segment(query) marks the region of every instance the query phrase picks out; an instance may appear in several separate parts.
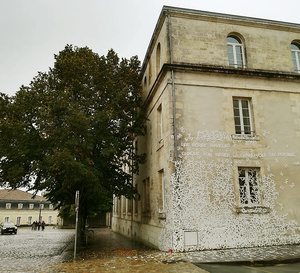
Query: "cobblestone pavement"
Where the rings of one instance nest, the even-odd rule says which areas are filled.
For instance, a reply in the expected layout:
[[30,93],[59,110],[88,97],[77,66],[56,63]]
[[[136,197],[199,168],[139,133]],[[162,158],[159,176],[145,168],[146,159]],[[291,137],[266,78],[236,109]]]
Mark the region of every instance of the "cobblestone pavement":
[[68,245],[73,241],[74,235],[74,230],[69,230],[55,229],[48,227],[43,231],[34,231],[28,227],[24,228],[18,228],[18,235],[0,235],[0,272],[12,272],[16,273],[31,272],[44,272],[45,268],[54,264],[62,262],[64,258],[62,254]]

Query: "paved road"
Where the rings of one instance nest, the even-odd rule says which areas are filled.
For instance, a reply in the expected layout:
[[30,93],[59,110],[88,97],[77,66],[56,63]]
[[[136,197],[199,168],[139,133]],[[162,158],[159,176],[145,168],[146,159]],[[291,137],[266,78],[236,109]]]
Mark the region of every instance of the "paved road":
[[291,263],[289,264],[278,264],[271,266],[264,266],[254,267],[243,265],[230,265],[210,264],[197,264],[197,266],[201,268],[206,270],[211,273],[300,273],[300,263]]
[[74,236],[74,230],[53,229],[52,227],[46,227],[45,231],[34,231],[29,228],[18,228],[18,235],[0,235],[0,272],[12,272],[16,273],[31,272],[45,272],[46,268],[60,262],[65,258],[61,255],[66,248],[72,243]]

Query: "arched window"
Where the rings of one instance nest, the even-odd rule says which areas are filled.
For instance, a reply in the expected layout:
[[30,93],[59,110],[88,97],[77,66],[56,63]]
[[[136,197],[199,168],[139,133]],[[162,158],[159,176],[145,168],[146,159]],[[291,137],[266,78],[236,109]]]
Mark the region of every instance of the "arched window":
[[156,73],[158,74],[160,70],[161,66],[161,46],[159,42],[156,49]]
[[300,73],[300,48],[298,44],[294,43],[292,43],[291,45],[292,59],[293,57],[294,70],[295,72]]
[[234,36],[228,36],[227,39],[227,44],[228,58],[229,66],[235,67],[238,68],[242,68],[246,67],[245,62],[244,49],[243,45],[241,41],[238,37]]

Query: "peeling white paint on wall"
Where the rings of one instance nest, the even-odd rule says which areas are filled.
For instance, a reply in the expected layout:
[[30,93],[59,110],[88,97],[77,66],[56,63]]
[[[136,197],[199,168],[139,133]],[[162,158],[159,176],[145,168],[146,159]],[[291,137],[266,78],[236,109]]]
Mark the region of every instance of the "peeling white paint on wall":
[[[165,228],[160,243],[160,249],[166,250],[170,248],[176,251],[247,247],[300,243],[300,230],[298,222],[289,220],[287,214],[283,214],[284,205],[278,201],[279,197],[288,188],[293,189],[297,184],[291,176],[284,176],[287,169],[299,168],[297,164],[299,157],[287,144],[281,144],[267,131],[264,135],[269,137],[269,143],[264,147],[254,138],[237,139],[225,132],[204,130],[194,133],[186,132],[182,127],[177,137],[180,144],[178,148],[179,161],[174,162],[177,171],[170,175],[169,191],[172,197],[166,201],[167,217],[164,224]],[[259,176],[257,188],[250,188],[259,199],[254,200],[252,204],[241,201],[243,194],[239,180],[238,166],[259,168]],[[282,145],[282,152],[276,152],[271,148],[275,145]],[[247,150],[238,146],[241,145],[247,146]]]

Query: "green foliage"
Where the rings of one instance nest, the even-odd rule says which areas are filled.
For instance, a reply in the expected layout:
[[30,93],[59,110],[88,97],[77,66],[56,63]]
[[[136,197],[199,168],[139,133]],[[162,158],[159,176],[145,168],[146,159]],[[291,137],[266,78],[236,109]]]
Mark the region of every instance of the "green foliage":
[[[136,56],[129,59],[120,59],[114,51],[110,50],[106,56],[100,56],[87,48],[79,48],[68,45],[55,57],[54,67],[49,69],[48,73],[40,73],[36,76],[28,87],[22,86],[19,92],[13,98],[0,93],[0,105],[1,109],[0,118],[0,185],[9,184],[11,188],[26,187],[34,191],[46,190],[48,198],[55,203],[60,202],[61,206],[69,206],[74,203],[75,190],[80,190],[80,201],[84,216],[109,208],[112,194],[124,195],[130,198],[134,197],[135,191],[131,183],[132,173],[138,172],[138,164],[145,160],[145,155],[136,155],[133,151],[133,142],[135,137],[144,133],[144,126],[145,116],[141,110],[140,63]],[[124,165],[128,167],[131,173],[123,172]]]

